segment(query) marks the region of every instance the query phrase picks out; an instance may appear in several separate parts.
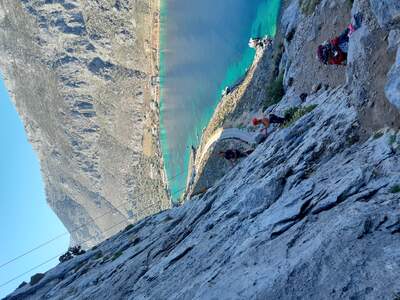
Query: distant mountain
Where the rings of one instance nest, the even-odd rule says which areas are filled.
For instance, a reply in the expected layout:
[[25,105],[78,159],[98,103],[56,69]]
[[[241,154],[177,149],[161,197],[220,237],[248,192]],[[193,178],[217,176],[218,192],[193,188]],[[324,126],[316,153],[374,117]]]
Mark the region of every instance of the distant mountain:
[[48,202],[71,233],[72,242],[88,247],[112,235],[129,223],[169,207],[169,202],[165,189],[162,161],[158,144],[158,89],[154,84],[158,71],[158,44],[159,4],[157,0],[127,1],[92,1],[76,0],[24,1],[6,0],[0,2],[0,66],[10,93],[25,126],[29,139],[39,156]]

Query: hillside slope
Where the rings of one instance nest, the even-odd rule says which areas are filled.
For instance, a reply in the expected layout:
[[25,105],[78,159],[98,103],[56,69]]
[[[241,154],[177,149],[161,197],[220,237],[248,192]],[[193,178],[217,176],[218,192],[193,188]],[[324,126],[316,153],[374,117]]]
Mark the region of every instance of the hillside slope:
[[77,0],[27,1],[1,0],[0,5],[0,66],[11,96],[24,123],[29,139],[39,156],[48,203],[71,233],[72,241],[86,247],[91,246],[114,234],[131,222],[169,207],[169,202],[165,190],[162,161],[158,143],[158,120],[157,87],[152,85],[158,72],[158,1],[83,1]]

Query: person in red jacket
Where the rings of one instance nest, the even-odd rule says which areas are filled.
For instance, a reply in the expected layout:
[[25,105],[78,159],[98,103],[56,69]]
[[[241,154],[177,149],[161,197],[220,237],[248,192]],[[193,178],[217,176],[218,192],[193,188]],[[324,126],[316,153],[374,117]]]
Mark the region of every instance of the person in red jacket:
[[361,13],[354,16],[355,24],[350,24],[343,33],[339,36],[329,41],[325,42],[317,48],[317,56],[319,60],[323,63],[327,65],[347,65],[347,56],[348,50],[349,38],[355,31],[361,27],[362,17]]

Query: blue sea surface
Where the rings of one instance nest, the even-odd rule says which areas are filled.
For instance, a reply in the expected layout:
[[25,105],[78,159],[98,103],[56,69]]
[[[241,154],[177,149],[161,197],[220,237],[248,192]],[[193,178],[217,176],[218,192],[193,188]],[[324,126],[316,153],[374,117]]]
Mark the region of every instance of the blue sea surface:
[[185,186],[191,146],[198,146],[202,131],[207,125],[221,97],[221,91],[227,86],[232,85],[245,75],[246,70],[252,63],[255,52],[247,46],[250,37],[273,36],[276,31],[276,24],[281,0],[161,0],[160,66],[161,110],[161,145],[172,198],[176,201],[180,196]]

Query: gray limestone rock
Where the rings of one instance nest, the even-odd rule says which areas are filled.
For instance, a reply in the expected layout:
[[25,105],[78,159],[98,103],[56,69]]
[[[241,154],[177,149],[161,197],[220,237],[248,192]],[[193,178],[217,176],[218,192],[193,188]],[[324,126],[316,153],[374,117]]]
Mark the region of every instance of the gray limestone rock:
[[396,60],[395,64],[392,67],[388,75],[388,81],[385,88],[385,93],[389,101],[394,105],[400,110],[400,48],[398,48]]
[[376,17],[381,27],[388,29],[396,29],[394,28],[400,29],[400,2],[397,0],[370,0],[372,10]]
[[400,45],[400,30],[391,30],[389,34],[388,41],[388,50],[391,51],[395,51]]

